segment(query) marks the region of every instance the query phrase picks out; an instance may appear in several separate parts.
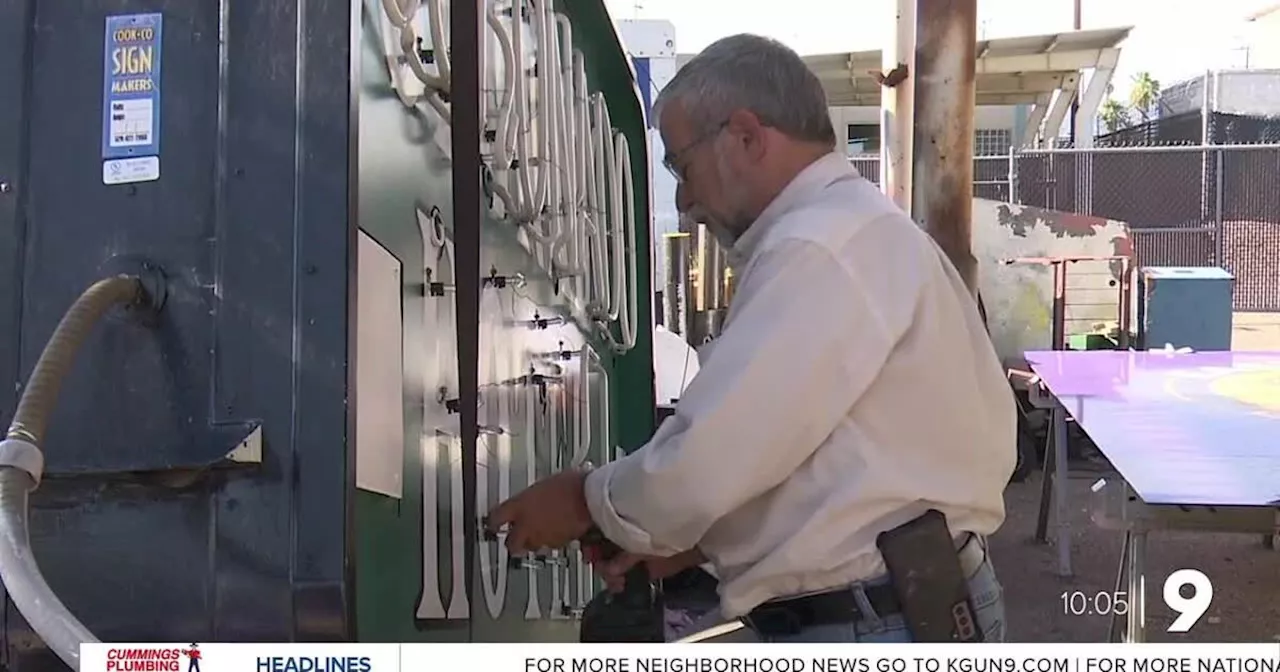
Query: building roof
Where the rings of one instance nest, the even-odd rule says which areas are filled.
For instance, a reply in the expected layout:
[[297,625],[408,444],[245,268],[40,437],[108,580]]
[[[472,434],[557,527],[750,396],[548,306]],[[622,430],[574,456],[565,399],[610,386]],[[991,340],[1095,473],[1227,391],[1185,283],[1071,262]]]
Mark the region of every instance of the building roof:
[[[1115,56],[1119,46],[1131,31],[1132,26],[977,41],[977,105],[1033,104],[1040,95],[1050,93],[1069,84],[1074,84],[1081,70],[1092,68]],[[831,106],[879,106],[881,88],[872,73],[882,70],[881,49],[864,51],[804,56],[804,60],[822,81]],[[678,66],[692,58],[692,54],[678,55]]]

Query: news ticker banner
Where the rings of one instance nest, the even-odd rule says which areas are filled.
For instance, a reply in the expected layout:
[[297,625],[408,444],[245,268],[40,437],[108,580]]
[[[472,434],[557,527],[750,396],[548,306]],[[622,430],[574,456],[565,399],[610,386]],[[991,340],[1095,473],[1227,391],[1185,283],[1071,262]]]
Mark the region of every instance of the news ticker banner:
[[471,672],[1280,672],[1280,644],[931,644],[648,644],[216,644],[138,644],[82,644],[79,672],[421,672],[462,669]]

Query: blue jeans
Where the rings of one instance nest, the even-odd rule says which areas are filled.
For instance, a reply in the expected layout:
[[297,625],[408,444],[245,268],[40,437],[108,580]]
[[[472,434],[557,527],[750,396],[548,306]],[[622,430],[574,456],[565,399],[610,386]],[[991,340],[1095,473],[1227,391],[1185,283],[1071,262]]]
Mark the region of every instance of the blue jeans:
[[[824,625],[806,628],[792,636],[762,638],[763,641],[774,643],[911,643],[912,639],[900,614],[893,614],[876,619],[865,619],[860,622]],[[969,578],[968,582],[978,625],[983,630],[985,642],[1003,642],[1005,635],[1005,607],[1002,587],[997,578],[989,556]],[[884,581],[868,581],[866,585],[888,582]]]

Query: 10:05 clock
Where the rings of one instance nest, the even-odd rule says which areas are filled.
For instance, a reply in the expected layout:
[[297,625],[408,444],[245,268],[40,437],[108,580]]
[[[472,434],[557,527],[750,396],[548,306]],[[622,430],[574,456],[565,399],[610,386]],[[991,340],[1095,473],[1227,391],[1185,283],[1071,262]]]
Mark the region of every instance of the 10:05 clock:
[[1124,591],[1116,592],[1101,591],[1093,593],[1088,593],[1081,591],[1063,591],[1060,596],[1064,615],[1099,615],[1106,616],[1127,614],[1129,608],[1127,595]]

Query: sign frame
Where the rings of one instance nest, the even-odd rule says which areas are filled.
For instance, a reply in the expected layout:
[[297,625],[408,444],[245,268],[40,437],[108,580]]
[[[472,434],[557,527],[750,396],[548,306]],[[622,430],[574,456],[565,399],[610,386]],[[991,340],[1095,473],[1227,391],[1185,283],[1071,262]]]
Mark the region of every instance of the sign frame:
[[[104,184],[155,180],[159,177],[161,113],[161,88],[163,37],[163,15],[159,13],[108,15],[105,20],[103,63],[102,155],[104,162]],[[123,165],[130,170],[119,170]]]

